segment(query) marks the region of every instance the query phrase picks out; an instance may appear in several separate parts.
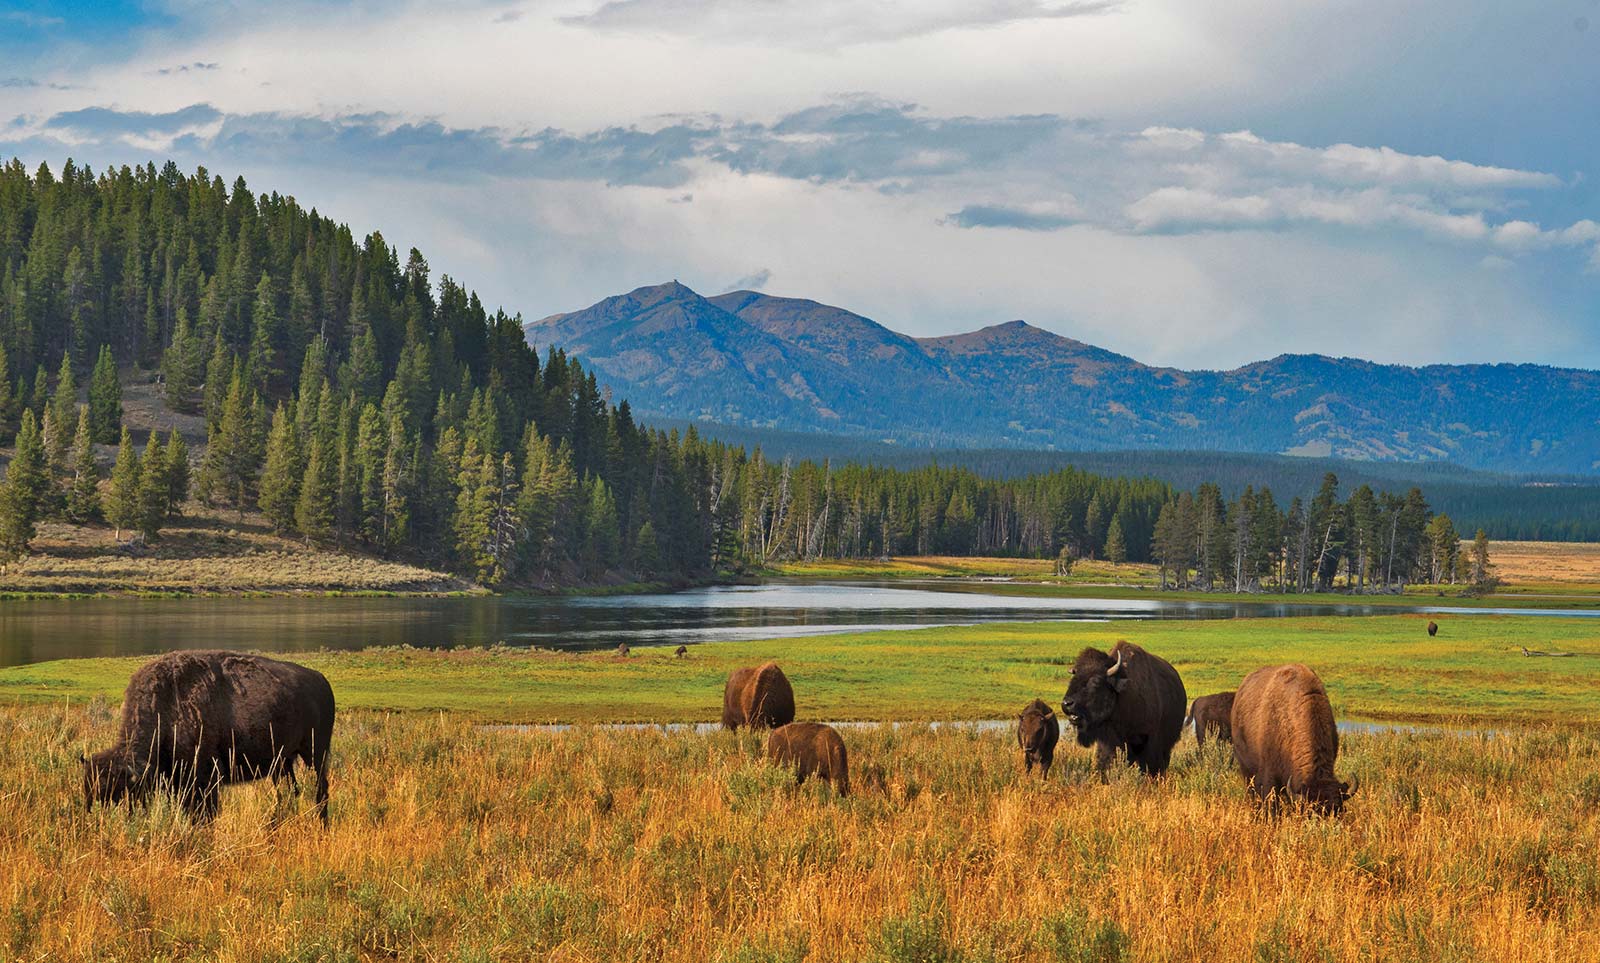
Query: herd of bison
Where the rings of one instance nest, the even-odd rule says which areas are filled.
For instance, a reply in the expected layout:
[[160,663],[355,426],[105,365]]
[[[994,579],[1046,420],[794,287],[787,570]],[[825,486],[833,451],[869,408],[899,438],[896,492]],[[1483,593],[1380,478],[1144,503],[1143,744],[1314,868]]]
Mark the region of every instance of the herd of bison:
[[[216,815],[222,785],[260,779],[285,780],[296,793],[295,764],[302,761],[314,773],[316,809],[327,823],[329,747],[335,715],[334,693],[323,674],[299,665],[251,654],[214,651],[172,653],[145,664],[130,677],[116,745],[82,759],[85,806],[147,800],[156,791],[168,791],[198,823]],[[1334,775],[1339,738],[1326,689],[1311,668],[1296,664],[1257,668],[1235,690],[1196,698],[1185,715],[1188,694],[1172,664],[1124,640],[1107,652],[1087,647],[1076,659],[1061,709],[1083,748],[1094,747],[1101,780],[1118,753],[1150,777],[1163,774],[1185,727],[1191,722],[1202,746],[1208,734],[1232,743],[1234,757],[1252,792],[1260,799],[1298,798],[1313,812],[1339,814],[1352,789]],[[765,754],[770,762],[793,769],[800,783],[812,775],[828,781],[840,796],[850,792],[845,744],[832,726],[795,721],[794,689],[774,662],[730,673],[724,692],[723,727],[769,729]],[[1060,731],[1053,709],[1036,698],[1018,716],[1017,734],[1026,772],[1038,765],[1047,779]]]

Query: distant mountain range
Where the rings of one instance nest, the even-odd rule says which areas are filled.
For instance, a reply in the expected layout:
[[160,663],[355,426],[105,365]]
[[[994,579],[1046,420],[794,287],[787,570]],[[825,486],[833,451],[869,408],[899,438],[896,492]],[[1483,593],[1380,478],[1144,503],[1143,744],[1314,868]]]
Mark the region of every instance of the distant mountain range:
[[827,433],[936,448],[1174,449],[1261,452],[1378,461],[1448,461],[1469,467],[1509,472],[1600,474],[1600,372],[1532,365],[1432,365],[1418,368],[1315,355],[1284,355],[1229,371],[1163,369],[1016,321],[942,338],[909,338],[850,311],[805,300],[740,291],[707,298],[673,281],[609,298],[585,309],[532,322],[525,327],[530,341],[576,354],[640,414],[738,426]]

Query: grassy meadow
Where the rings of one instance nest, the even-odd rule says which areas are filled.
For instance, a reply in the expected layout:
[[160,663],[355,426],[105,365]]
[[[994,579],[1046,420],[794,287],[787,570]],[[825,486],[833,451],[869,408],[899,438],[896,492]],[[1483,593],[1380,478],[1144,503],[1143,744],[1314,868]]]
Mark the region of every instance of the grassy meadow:
[[1063,744],[1049,783],[1025,777],[1006,735],[921,727],[845,730],[855,791],[848,799],[764,765],[758,735],[607,731],[584,727],[558,733],[487,732],[455,714],[345,712],[335,735],[331,828],[323,830],[305,800],[258,785],[228,789],[216,823],[196,830],[161,800],[146,810],[83,810],[76,779],[78,749],[110,740],[115,719],[103,704],[0,708],[0,791],[9,818],[0,823],[0,955],[19,960],[413,961],[969,961],[1411,961],[1568,961],[1590,958],[1600,929],[1600,739],[1593,731],[1540,728],[1499,736],[1390,733],[1347,737],[1338,769],[1361,786],[1341,820],[1264,815],[1251,804],[1223,752],[1200,753],[1187,739],[1166,779],[1149,783],[1121,770],[1103,787],[1092,775],[1088,752]]
[[[1084,646],[1109,647],[1125,637],[1175,664],[1192,696],[1234,687],[1249,671],[1263,664],[1303,661],[1320,671],[1341,718],[1469,725],[1600,723],[1600,619],[1523,616],[1439,616],[1440,635],[1429,639],[1424,615],[1143,621],[1100,623],[1014,623],[859,633],[692,646],[688,658],[676,659],[666,647],[638,649],[625,658],[611,652],[561,653],[504,647],[442,651],[402,648],[296,654],[288,656],[327,674],[344,708],[404,711],[447,711],[488,722],[699,722],[720,718],[722,682],[732,668],[777,658],[792,680],[804,718],[874,721],[1009,718],[1035,695],[1058,703],[1072,662]],[[0,704],[116,702],[140,658],[64,660],[0,669]],[[1573,653],[1572,658],[1524,658],[1520,647]]]
[[[323,829],[305,799],[260,784],[226,789],[217,822],[197,828],[160,797],[149,808],[83,810],[77,755],[112,742],[121,690],[140,659],[78,659],[0,669],[0,911],[0,958],[24,960],[407,961],[715,961],[719,963],[1238,960],[1275,963],[1586,960],[1600,930],[1600,619],[1453,615],[1430,640],[1421,615],[1363,617],[986,625],[701,645],[679,660],[664,647],[578,655],[497,647],[449,651],[399,648],[289,655],[328,674],[341,705],[333,749],[331,827]],[[844,729],[854,793],[847,799],[765,764],[759,734],[602,728],[594,723],[714,721],[728,669],[778,657],[795,686],[801,719],[880,721],[1010,718],[1034,695],[1057,703],[1077,650],[1128,637],[1176,664],[1192,696],[1228,687],[1263,662],[1306,661],[1324,675],[1340,718],[1415,721],[1445,728],[1346,734],[1337,771],[1360,787],[1341,819],[1264,814],[1249,799],[1223,748],[1202,752],[1186,737],[1166,778],[1149,782],[1120,767],[1101,786],[1086,751],[1065,736],[1050,781],[1024,777],[1011,733],[912,724]],[[486,729],[484,722],[571,722],[563,731]],[[1573,654],[1570,658],[1523,658],[1519,646]]]

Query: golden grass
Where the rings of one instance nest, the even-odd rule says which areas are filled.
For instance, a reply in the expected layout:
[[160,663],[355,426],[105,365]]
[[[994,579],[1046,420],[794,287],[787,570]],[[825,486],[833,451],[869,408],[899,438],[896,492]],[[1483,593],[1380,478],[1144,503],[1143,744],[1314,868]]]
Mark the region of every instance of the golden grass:
[[183,518],[173,521],[156,540],[140,546],[129,545],[126,531],[120,544],[111,528],[44,522],[29,557],[0,574],[0,592],[54,594],[157,594],[218,595],[252,593],[284,594],[342,592],[444,592],[473,590],[471,583],[442,572],[357,554],[310,548],[301,542],[273,535],[260,514],[208,509],[191,501]]
[[1116,563],[1100,560],[1080,560],[1074,563],[1070,575],[1063,578],[1055,575],[1055,561],[1047,559],[944,556],[899,556],[886,559],[825,559],[785,562],[775,566],[777,574],[794,577],[911,579],[926,578],[983,578],[1041,580],[1086,584],[1154,585],[1158,580],[1155,566],[1144,563]]
[[1497,541],[1490,544],[1490,559],[1500,579],[1510,585],[1556,584],[1569,587],[1584,586],[1600,592],[1600,543],[1571,543],[1508,541]]
[[281,798],[265,787],[230,788],[213,827],[193,829],[163,801],[146,811],[83,810],[76,783],[78,750],[109,741],[114,720],[103,707],[0,709],[9,737],[0,747],[0,952],[17,959],[733,961],[956,960],[1561,961],[1591,959],[1600,931],[1600,737],[1555,730],[1487,736],[1381,734],[1347,737],[1339,768],[1363,784],[1341,820],[1263,816],[1249,801],[1221,753],[1200,754],[1186,741],[1168,778],[1152,784],[1121,770],[1103,787],[1090,774],[1088,752],[1063,744],[1049,785],[1025,778],[1006,735],[920,728],[845,730],[856,794],[847,800],[764,765],[757,736],[589,730],[530,734],[481,731],[451,716],[346,714],[336,728],[331,830],[318,827],[306,799]]

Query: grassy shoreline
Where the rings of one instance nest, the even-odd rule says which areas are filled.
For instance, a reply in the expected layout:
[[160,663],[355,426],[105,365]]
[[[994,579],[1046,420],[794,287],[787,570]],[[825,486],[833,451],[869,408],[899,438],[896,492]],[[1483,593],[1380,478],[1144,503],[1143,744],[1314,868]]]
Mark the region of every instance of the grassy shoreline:
[[[1191,696],[1231,688],[1259,664],[1304,661],[1322,674],[1341,719],[1470,727],[1536,724],[1581,725],[1600,723],[1600,623],[1593,619],[1532,616],[1455,616],[1444,619],[1438,639],[1427,638],[1422,615],[1385,615],[1100,623],[1019,622],[692,645],[689,658],[675,659],[667,647],[640,648],[626,658],[610,652],[566,653],[500,647],[448,650],[393,648],[286,654],[327,674],[344,709],[454,713],[477,721],[514,723],[713,722],[720,714],[722,683],[730,669],[776,657],[795,684],[802,717],[855,721],[1008,718],[1033,696],[1059,701],[1072,660],[1084,646],[1107,647],[1126,637],[1175,664]],[[116,702],[140,658],[97,658],[54,661],[0,669],[0,704]],[[1526,659],[1521,648],[1575,652],[1574,658]]]

